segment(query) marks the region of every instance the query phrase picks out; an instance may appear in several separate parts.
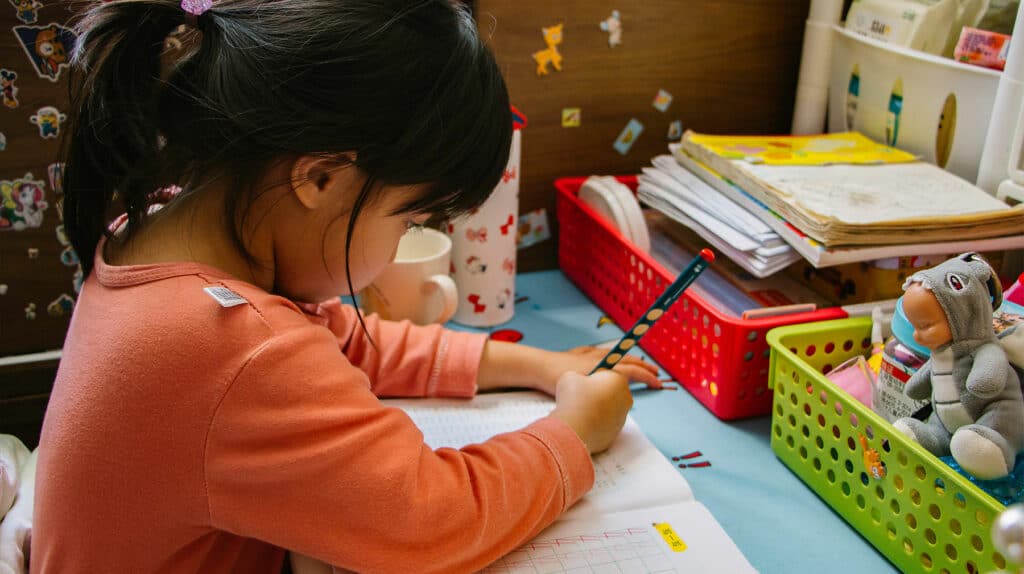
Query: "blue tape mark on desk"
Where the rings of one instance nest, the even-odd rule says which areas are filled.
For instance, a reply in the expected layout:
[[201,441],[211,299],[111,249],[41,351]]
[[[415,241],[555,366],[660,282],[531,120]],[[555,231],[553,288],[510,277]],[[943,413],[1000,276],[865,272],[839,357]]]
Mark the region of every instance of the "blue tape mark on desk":
[[[775,457],[770,447],[770,416],[726,423],[716,418],[688,393],[640,389],[634,393],[635,403],[632,416],[666,458],[700,450],[703,461],[714,461],[710,467],[679,470],[689,482],[697,499],[706,505],[755,568],[764,573],[850,574],[898,572],[891,564]],[[597,325],[603,313],[558,271],[521,274],[517,277],[516,314],[511,322],[491,329],[478,329],[449,325],[453,329],[478,332],[512,329],[523,334],[522,343],[555,350],[615,340],[623,334],[614,324]]]

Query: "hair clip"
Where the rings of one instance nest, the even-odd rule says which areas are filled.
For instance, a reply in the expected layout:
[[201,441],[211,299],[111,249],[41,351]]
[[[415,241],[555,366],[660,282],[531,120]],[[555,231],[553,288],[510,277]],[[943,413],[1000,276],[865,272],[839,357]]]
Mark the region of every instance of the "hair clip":
[[199,17],[211,8],[213,4],[212,0],[181,0],[180,5],[184,11],[194,17]]

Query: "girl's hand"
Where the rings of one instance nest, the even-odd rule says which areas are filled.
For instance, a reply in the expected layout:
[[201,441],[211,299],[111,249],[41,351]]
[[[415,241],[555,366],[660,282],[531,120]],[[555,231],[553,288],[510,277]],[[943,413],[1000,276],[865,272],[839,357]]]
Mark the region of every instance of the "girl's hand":
[[[545,358],[545,364],[543,368],[544,376],[536,388],[554,397],[558,381],[564,373],[571,372],[587,375],[604,357],[609,350],[590,346],[582,346],[563,352],[550,352]],[[662,382],[658,380],[658,367],[635,356],[626,355],[613,369],[630,381],[643,383],[653,389],[662,389]]]

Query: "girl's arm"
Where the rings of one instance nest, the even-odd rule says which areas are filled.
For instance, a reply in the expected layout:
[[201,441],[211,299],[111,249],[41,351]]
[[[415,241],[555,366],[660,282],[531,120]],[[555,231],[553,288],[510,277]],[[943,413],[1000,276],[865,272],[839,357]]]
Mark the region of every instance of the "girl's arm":
[[212,527],[306,554],[339,567],[362,572],[426,571],[476,571],[537,535],[588,490],[593,482],[593,469],[586,446],[568,425],[550,415],[518,431],[461,449],[430,449],[409,417],[399,409],[382,406],[370,391],[369,380],[337,351],[336,341],[323,331],[306,327],[277,334],[251,357],[226,392],[209,427],[205,459],[206,488]]
[[[375,349],[360,327],[353,308],[335,300],[321,305],[321,316],[327,317],[327,326],[335,335],[343,352],[350,361],[369,375],[374,393],[381,397],[472,396],[476,391],[515,387],[541,390],[553,396],[559,376],[568,371],[586,374],[604,357],[606,350],[583,347],[564,352],[547,351],[525,345],[496,341],[486,341],[483,335],[449,331],[437,325],[415,326],[408,322],[382,321],[376,315],[364,316],[368,333],[376,345]],[[644,383],[653,388],[660,388],[657,367],[634,356],[627,356],[615,369],[631,380]]]
[[486,339],[484,335],[449,331],[438,325],[418,326],[406,321],[398,322],[381,320],[377,315],[364,315],[366,333],[360,325],[354,308],[333,300],[320,305],[319,315],[325,319],[327,328],[333,333],[342,352],[351,363],[368,375],[373,393],[380,397],[472,397],[477,391],[477,375]]

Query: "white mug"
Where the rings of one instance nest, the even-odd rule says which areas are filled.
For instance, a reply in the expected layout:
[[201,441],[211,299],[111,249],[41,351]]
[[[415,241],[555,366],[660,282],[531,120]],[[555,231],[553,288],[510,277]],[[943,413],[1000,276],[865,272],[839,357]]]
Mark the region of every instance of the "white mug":
[[395,259],[371,284],[360,293],[360,305],[367,313],[376,313],[382,318],[388,320],[409,320],[418,325],[446,322],[455,312],[458,300],[455,283],[449,276],[452,242],[446,235],[438,231],[428,228],[410,230],[400,240]]

